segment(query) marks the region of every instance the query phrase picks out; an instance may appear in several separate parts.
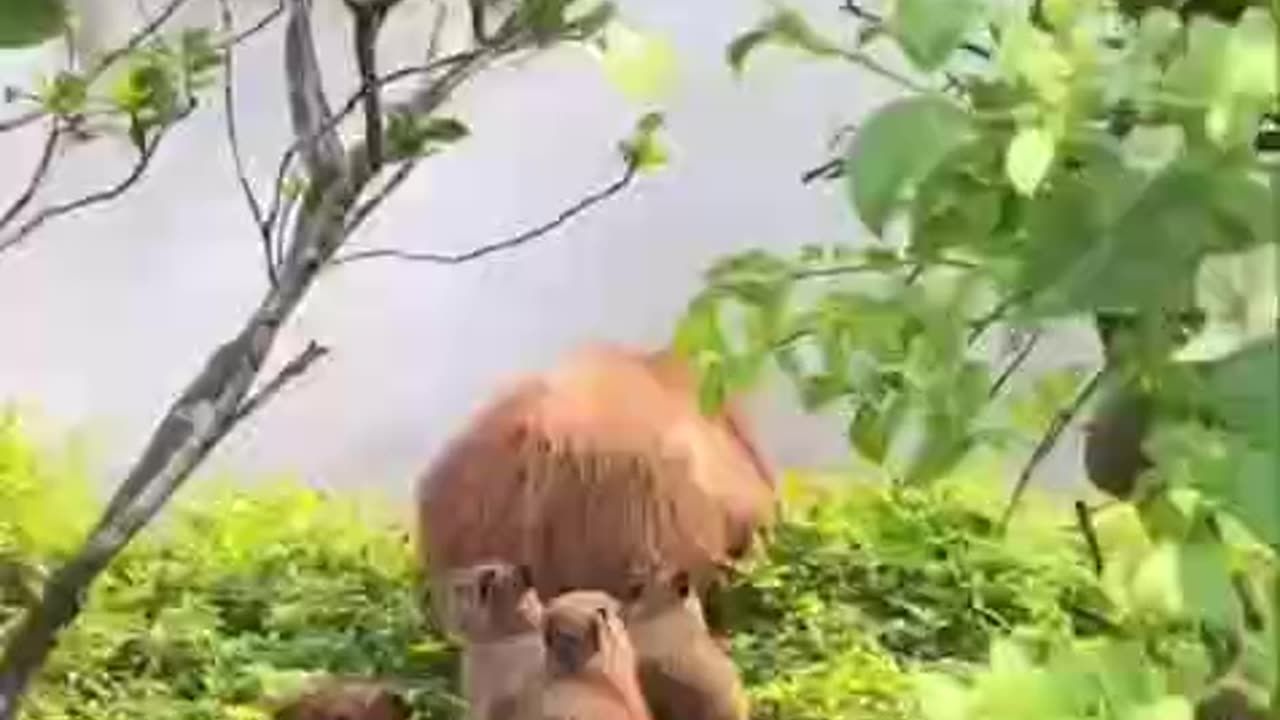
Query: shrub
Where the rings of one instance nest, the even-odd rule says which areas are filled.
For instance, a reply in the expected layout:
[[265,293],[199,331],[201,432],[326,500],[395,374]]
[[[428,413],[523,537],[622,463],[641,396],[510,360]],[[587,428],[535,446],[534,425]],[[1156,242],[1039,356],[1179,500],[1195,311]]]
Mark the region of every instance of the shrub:
[[[324,495],[297,483],[280,481],[245,487],[220,482],[197,489],[172,508],[162,523],[139,538],[98,583],[79,622],[66,634],[25,709],[29,718],[261,718],[269,700],[312,673],[376,675],[406,682],[421,718],[456,717],[461,707],[455,694],[456,651],[424,622],[407,534],[373,503]],[[920,668],[982,661],[993,638],[1019,626],[1044,639],[1097,633],[1113,626],[1113,612],[1056,514],[1022,522],[1013,542],[997,539],[990,500],[974,494],[969,484],[913,490],[847,483],[812,502],[794,492],[807,484],[787,483],[785,510],[771,543],[718,600],[733,631],[732,650],[761,720],[914,719],[913,675]],[[40,573],[76,540],[93,508],[79,475],[62,473],[10,423],[0,424],[0,537],[7,551],[3,564],[25,577]],[[2,595],[0,624],[17,620],[22,591]]]

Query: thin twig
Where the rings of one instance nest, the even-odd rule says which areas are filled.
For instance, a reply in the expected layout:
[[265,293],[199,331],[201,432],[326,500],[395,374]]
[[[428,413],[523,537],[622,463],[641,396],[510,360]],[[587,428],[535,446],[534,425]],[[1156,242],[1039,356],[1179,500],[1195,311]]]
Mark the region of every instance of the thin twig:
[[366,150],[364,156],[369,165],[369,172],[374,175],[380,170],[384,162],[383,133],[383,115],[381,107],[381,88],[377,81],[377,41],[389,8],[385,2],[368,2],[364,0],[345,0],[346,7],[353,16],[353,44],[360,83],[365,130],[364,139]]
[[380,189],[373,194],[368,201],[356,208],[352,214],[352,218],[347,224],[344,230],[344,236],[350,237],[408,178],[416,168],[421,158],[415,158],[400,164]]
[[127,175],[113,185],[71,201],[45,207],[19,227],[14,234],[6,238],[0,239],[0,255],[24,243],[33,232],[48,222],[91,206],[111,201],[125,193],[143,177],[167,133],[173,126],[169,125],[162,128],[151,143],[144,147]]
[[[228,47],[223,50],[223,91],[225,126],[225,133],[239,187],[258,232],[267,276],[273,286],[277,283],[276,267],[272,251],[272,227],[266,223],[262,208],[254,192],[246,173],[238,137],[234,91],[234,47]],[[229,33],[234,27],[234,19],[229,0],[220,0],[222,29]]]
[[276,6],[269,12],[249,27],[232,35],[220,45],[219,49],[225,50],[243,43],[266,29],[277,20],[284,15],[285,7],[285,0],[278,0]]
[[[854,0],[843,0],[841,9],[862,21],[877,25],[883,25],[885,22],[882,16],[861,6]],[[970,42],[960,44],[961,49],[978,57],[989,60],[993,57],[990,49]]]
[[[301,135],[283,152],[277,166],[273,197],[266,215],[266,223],[275,224],[278,220],[284,199],[284,189],[290,166],[304,145],[312,143],[318,135],[331,132],[359,106],[364,90],[363,86],[348,97],[339,111],[316,129],[314,135]],[[420,65],[401,68],[380,77],[377,84],[384,88],[390,84],[413,76],[430,74],[451,66],[456,67],[472,61],[481,55],[475,51],[467,51],[448,56]]]
[[1094,373],[1069,404],[1056,414],[1020,474],[1000,522],[1001,531],[1006,529],[1029,484],[1034,472],[1056,445],[1062,433],[1097,390],[1106,372],[1105,368]]
[[406,261],[453,265],[469,262],[491,254],[513,249],[530,242],[558,228],[592,207],[615,195],[629,185],[636,176],[637,170],[634,162],[629,161],[622,175],[602,189],[587,195],[559,213],[552,219],[507,239],[479,246],[465,252],[454,254],[419,252],[393,248],[378,248],[353,251],[335,258],[331,264],[337,265],[382,258]]
[[125,44],[104,54],[89,73],[87,78],[90,83],[122,58],[133,52],[144,42],[156,33],[188,0],[172,0],[128,39]]
[[271,399],[292,381],[304,373],[316,362],[327,356],[331,350],[314,341],[310,341],[304,349],[281,368],[279,372],[268,381],[255,393],[247,397],[233,416],[232,423],[239,423]]
[[1100,543],[1097,536],[1090,509],[1084,501],[1076,500],[1073,505],[1078,527],[1086,542],[1086,546],[1093,564],[1094,571],[1097,576],[1101,577],[1104,571],[1104,560]]
[[52,160],[61,132],[59,121],[55,116],[51,121],[36,167],[24,190],[5,211],[0,217],[0,230],[4,229],[35,197],[48,175],[52,164]]
[[991,386],[988,397],[993,398],[997,397],[1010,380],[1024,364],[1040,341],[1043,334],[1037,330],[1023,345],[1012,360],[1006,366]]
[[821,164],[807,170],[801,175],[801,184],[809,184],[818,180],[830,180],[840,178],[843,174],[843,166],[844,162],[843,158],[838,157],[827,160]]
[[30,124],[38,120],[47,114],[44,110],[31,110],[10,119],[0,120],[0,133],[12,131]]

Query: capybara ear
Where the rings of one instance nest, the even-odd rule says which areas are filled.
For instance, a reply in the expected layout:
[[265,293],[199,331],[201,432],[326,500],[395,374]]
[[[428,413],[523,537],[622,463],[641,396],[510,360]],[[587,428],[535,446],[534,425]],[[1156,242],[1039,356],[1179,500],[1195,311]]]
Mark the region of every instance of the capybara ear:
[[409,720],[412,716],[413,712],[410,704],[406,698],[399,692],[390,692],[388,698],[390,704],[396,720]]
[[672,584],[679,597],[683,598],[687,598],[691,590],[691,582],[689,572],[682,570],[673,575]]
[[524,589],[529,589],[535,587],[532,570],[528,564],[520,564],[518,567],[518,572]]
[[493,590],[496,578],[496,572],[491,568],[486,568],[481,573],[478,579],[478,590],[481,601],[487,602],[492,595]]

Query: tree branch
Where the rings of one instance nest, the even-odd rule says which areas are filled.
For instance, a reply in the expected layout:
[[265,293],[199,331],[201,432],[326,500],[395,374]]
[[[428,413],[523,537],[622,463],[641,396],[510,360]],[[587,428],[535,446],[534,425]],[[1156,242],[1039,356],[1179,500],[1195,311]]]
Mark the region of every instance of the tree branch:
[[[223,48],[223,92],[226,141],[230,151],[239,187],[259,235],[265,269],[269,282],[273,285],[277,284],[276,267],[272,242],[272,228],[266,221],[262,207],[255,194],[246,173],[238,136],[234,90],[234,45]],[[229,0],[219,0],[221,20],[224,32],[230,34],[234,27],[234,18]]]
[[836,157],[828,160],[820,164],[805,171],[801,176],[801,184],[810,184],[818,180],[831,180],[839,178],[843,175],[843,166],[844,162],[843,158]]
[[285,42],[285,71],[289,81],[289,107],[294,136],[300,140],[298,150],[312,182],[328,179],[338,172],[343,158],[343,146],[336,132],[336,125],[325,95],[310,22],[310,0],[289,0],[290,6]]
[[1012,378],[1025,363],[1043,336],[1041,332],[1036,332],[1031,337],[1018,351],[1014,358],[1009,362],[992,385],[989,391],[988,398],[996,398]]
[[269,401],[291,382],[309,370],[312,365],[329,354],[329,349],[311,340],[306,348],[282,367],[280,371],[259,390],[244,401],[233,417],[233,422],[241,422]]
[[1036,446],[1020,474],[1000,522],[1001,531],[1006,529],[1029,484],[1034,472],[1056,445],[1062,433],[1098,389],[1107,371],[1105,368],[1095,372],[1067,406],[1059,410]]
[[30,124],[45,116],[46,113],[42,110],[31,110],[9,119],[0,120],[0,133],[12,131]]
[[57,146],[61,131],[58,118],[52,118],[35,170],[26,187],[10,205],[0,217],[0,231],[12,222],[14,218],[26,208],[34,198],[50,172],[54,152]]
[[511,250],[535,240],[559,228],[587,210],[617,194],[630,184],[635,177],[637,169],[632,161],[628,163],[622,175],[603,188],[585,196],[547,221],[509,238],[479,246],[464,252],[452,254],[421,252],[392,248],[377,248],[353,251],[336,257],[331,264],[340,265],[376,259],[394,259],[403,261],[453,265],[466,263],[496,253]]
[[384,21],[392,3],[385,0],[346,0],[346,6],[353,16],[353,41],[360,84],[365,126],[364,141],[367,149],[365,156],[369,166],[368,172],[375,175],[381,168],[385,159],[383,144],[383,118],[381,106],[381,89],[377,81],[377,40]]
[[0,255],[24,243],[33,232],[48,222],[91,206],[111,201],[120,196],[141,180],[172,125],[161,127],[153,140],[142,149],[129,173],[115,184],[111,186],[71,201],[45,207],[24,223],[10,237],[0,238]]

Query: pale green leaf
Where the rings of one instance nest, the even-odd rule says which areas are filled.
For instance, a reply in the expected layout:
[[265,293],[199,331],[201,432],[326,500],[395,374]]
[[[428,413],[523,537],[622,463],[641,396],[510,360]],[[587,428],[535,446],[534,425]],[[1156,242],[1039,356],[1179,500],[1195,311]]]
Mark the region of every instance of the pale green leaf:
[[1272,333],[1267,340],[1255,343],[1213,364],[1207,372],[1207,400],[1214,413],[1232,429],[1248,436],[1259,448],[1280,449],[1280,357],[1276,335]]
[[1266,243],[1240,253],[1213,255],[1203,261],[1197,274],[1196,289],[1196,305],[1205,312],[1205,327],[1178,352],[1176,358],[1182,361],[1202,361],[1213,360],[1237,351],[1249,344],[1274,334],[1280,317],[1277,300],[1280,295],[1280,286],[1277,282],[1277,263],[1280,259],[1276,244]]
[[615,21],[605,28],[602,39],[603,50],[601,60],[606,77],[627,98],[638,103],[649,103],[663,100],[671,94],[675,85],[678,70],[677,56],[674,46],[666,39],[656,35],[640,32]]
[[750,54],[756,49],[771,39],[771,33],[765,29],[753,29],[738,36],[731,42],[726,51],[727,62],[735,74],[740,74],[745,68],[746,62]]
[[38,45],[58,35],[64,28],[67,22],[67,10],[64,0],[1,0],[0,5],[0,49],[24,48]]
[[1158,544],[1139,566],[1133,580],[1132,596],[1135,606],[1172,619],[1185,618],[1203,620],[1221,628],[1235,627],[1239,619],[1239,610],[1231,580],[1229,561],[1225,548],[1218,542],[1195,542],[1181,543],[1165,541]]
[[969,709],[969,692],[960,682],[948,676],[934,672],[922,672],[915,677],[915,695],[926,720],[967,720]]
[[1015,189],[1020,193],[1027,196],[1033,195],[1048,173],[1055,155],[1056,139],[1044,129],[1036,127],[1020,129],[1011,142],[1006,155],[1005,171]]
[[1122,155],[1127,166],[1148,173],[1155,173],[1164,169],[1183,152],[1185,145],[1185,133],[1179,125],[1140,125],[1129,132],[1122,142]]
[[1124,716],[1126,720],[1194,720],[1194,709],[1189,699],[1182,696],[1166,696],[1160,700],[1132,709]]
[[940,163],[945,155],[973,140],[977,134],[971,120],[960,108],[944,100],[928,97],[916,97],[895,101],[879,109],[857,132],[845,162],[845,176],[851,201],[863,223],[876,234],[881,234],[891,216],[908,198],[914,187]]
[[1158,427],[1145,445],[1162,478],[1168,483],[1193,486],[1203,492],[1205,496],[1239,520],[1258,540],[1280,551],[1280,485],[1276,476],[1277,450],[1270,448],[1253,446],[1236,434],[1185,424]]
[[897,0],[888,21],[891,32],[903,49],[908,58],[921,70],[930,71],[939,68],[961,44],[966,34],[973,26],[984,6],[983,0]]

